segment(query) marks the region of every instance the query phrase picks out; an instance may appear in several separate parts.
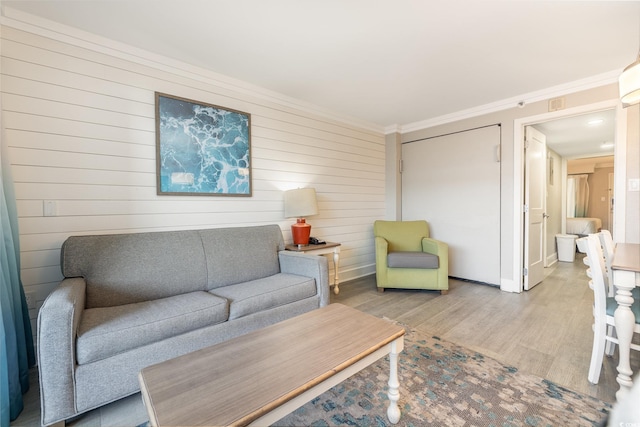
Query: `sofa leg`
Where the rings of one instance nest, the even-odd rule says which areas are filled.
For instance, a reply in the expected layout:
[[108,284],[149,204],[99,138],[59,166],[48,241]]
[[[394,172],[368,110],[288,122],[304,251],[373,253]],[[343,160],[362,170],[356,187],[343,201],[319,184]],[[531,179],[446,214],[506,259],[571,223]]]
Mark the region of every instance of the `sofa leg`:
[[447,290],[441,290],[440,293],[441,291],[441,295],[447,295],[449,291]]
[[385,288],[378,287],[377,289],[379,293],[383,293],[385,290]]
[[65,427],[66,422],[64,421],[66,420],[63,420],[49,426],[47,427]]

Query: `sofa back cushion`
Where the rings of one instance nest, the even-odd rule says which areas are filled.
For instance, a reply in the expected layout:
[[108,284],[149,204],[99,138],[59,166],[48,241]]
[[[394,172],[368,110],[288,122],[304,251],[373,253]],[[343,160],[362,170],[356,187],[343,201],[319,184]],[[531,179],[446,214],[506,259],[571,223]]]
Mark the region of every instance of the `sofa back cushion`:
[[209,273],[207,287],[210,290],[220,287],[249,281],[273,275],[280,272],[278,251],[284,250],[284,242],[281,230],[278,225],[261,226],[199,230],[206,258],[207,269]]
[[65,277],[84,277],[87,283],[86,308],[106,307],[157,299],[190,292],[205,290],[207,282],[207,270],[202,243],[198,231],[185,231],[105,235],[71,236],[63,244],[61,254],[61,264],[62,272]]

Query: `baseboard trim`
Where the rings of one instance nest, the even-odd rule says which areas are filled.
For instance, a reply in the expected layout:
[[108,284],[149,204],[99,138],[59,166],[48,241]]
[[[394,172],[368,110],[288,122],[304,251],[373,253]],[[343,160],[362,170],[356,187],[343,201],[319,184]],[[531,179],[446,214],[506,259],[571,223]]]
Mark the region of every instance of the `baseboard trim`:
[[[349,281],[374,274],[375,274],[375,263],[367,265],[349,269],[340,269],[339,275],[340,287],[344,283]],[[333,278],[331,277],[330,283],[333,283]]]

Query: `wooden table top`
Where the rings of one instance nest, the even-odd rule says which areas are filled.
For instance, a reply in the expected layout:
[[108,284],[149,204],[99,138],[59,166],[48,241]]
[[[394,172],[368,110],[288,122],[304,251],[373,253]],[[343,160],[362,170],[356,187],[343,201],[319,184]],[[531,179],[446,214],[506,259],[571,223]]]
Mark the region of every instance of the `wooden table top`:
[[406,333],[402,327],[340,304],[333,304],[216,345],[143,369],[140,374],[142,392],[148,405],[155,415],[157,426],[233,425],[245,425],[265,414],[400,337]]
[[615,248],[611,266],[614,269],[636,272],[640,272],[640,244],[618,243]]
[[341,243],[333,242],[326,242],[326,243],[315,245],[312,244],[300,246],[293,244],[288,244],[285,246],[286,250],[300,252],[317,250],[318,249],[331,248],[341,246]]

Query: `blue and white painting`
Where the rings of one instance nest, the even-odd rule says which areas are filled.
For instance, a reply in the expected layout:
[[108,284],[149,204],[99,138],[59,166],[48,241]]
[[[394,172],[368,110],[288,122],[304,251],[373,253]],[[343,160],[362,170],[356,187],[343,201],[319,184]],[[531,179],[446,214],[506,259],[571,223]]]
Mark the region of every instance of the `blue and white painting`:
[[250,157],[250,114],[156,93],[156,113],[158,180],[158,194],[168,194],[185,193],[197,195],[224,195],[251,196]]

